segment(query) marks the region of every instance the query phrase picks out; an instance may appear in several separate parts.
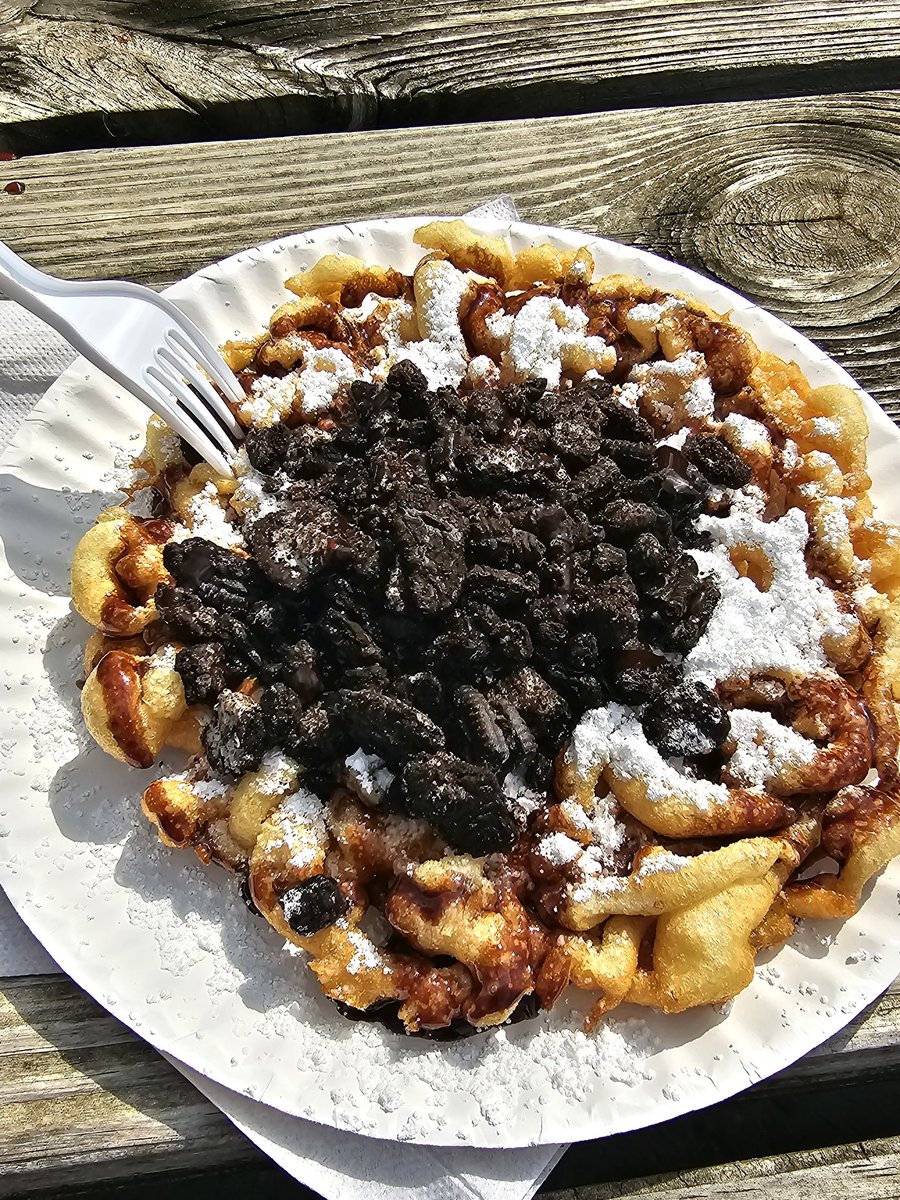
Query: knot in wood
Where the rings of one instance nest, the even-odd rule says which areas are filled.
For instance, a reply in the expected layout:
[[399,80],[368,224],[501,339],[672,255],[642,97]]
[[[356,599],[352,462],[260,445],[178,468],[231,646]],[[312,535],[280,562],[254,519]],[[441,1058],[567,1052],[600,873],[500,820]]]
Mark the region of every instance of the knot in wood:
[[867,154],[799,157],[786,146],[758,163],[748,163],[744,177],[727,183],[705,207],[693,235],[697,255],[709,270],[766,305],[788,313],[806,310],[807,318],[817,305],[841,304],[841,319],[866,319],[887,314],[896,303],[896,273],[900,250],[900,209],[896,203],[900,182],[893,167]]

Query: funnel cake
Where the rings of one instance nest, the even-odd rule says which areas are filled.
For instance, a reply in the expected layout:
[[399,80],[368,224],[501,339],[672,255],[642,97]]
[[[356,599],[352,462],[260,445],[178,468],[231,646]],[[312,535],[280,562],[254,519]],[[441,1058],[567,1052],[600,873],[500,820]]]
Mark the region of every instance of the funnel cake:
[[570,984],[593,994],[588,1028],[623,1001],[674,1012],[731,998],[751,981],[757,949],[785,941],[798,918],[836,919],[856,911],[866,881],[900,851],[897,783],[900,535],[871,511],[862,404],[849,388],[812,388],[796,366],[759,350],[747,332],[697,301],[603,269],[590,254],[534,245],[514,255],[505,241],[449,220],[418,229],[423,255],[412,274],[332,254],[286,281],[294,297],[275,310],[266,331],[223,347],[246,393],[234,412],[247,433],[231,478],[217,477],[153,417],[134,492],[152,496],[152,517],[124,506],[107,511],[75,550],[73,604],[96,630],[86,650],[85,723],[105,751],[139,768],[155,763],[166,746],[189,751],[185,769],[150,783],[141,803],[163,842],[235,873],[244,902],[282,936],[344,1015],[435,1038],[460,1036],[552,1009]]

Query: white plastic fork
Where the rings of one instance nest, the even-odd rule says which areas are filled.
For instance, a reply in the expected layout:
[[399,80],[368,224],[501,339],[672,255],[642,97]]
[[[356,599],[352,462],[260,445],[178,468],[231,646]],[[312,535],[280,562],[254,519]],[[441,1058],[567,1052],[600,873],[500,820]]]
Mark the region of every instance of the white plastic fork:
[[68,281],[53,277],[31,266],[0,241],[0,291],[55,328],[79,353],[158,415],[219,473],[232,474],[230,460],[243,433],[214,382],[233,403],[245,399],[239,383],[208,339],[171,301],[143,286],[123,281]]

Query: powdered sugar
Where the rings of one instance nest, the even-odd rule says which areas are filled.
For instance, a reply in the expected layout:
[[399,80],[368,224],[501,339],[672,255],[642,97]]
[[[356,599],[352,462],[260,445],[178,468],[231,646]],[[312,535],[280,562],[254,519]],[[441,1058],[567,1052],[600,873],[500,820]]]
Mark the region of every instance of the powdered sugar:
[[191,791],[196,798],[204,802],[222,799],[227,796],[230,789],[223,781],[213,779],[191,780]]
[[391,973],[391,969],[386,963],[381,953],[372,941],[358,929],[351,929],[348,934],[348,938],[354,947],[354,953],[347,965],[346,969],[348,974],[355,975],[364,970],[379,969],[386,975]]
[[626,407],[633,409],[637,409],[641,394],[641,386],[635,382],[631,381],[617,385],[614,389],[614,395],[617,400]]
[[[722,593],[706,631],[685,660],[685,677],[712,685],[730,678],[786,670],[807,674],[831,671],[823,646],[823,638],[847,632],[850,620],[838,607],[833,593],[819,580],[809,577],[804,556],[809,531],[802,511],[793,508],[777,521],[765,523],[752,511],[735,510],[727,518],[701,517],[698,525],[714,542],[711,551],[692,551],[702,572],[714,572]],[[619,704],[587,712],[573,733],[569,754],[583,777],[607,766],[620,778],[643,781],[648,800],[658,802],[677,796],[701,810],[727,799],[727,787],[691,778],[675,763],[666,761],[645,737],[637,716]],[[737,745],[729,765],[736,782],[759,789],[789,767],[812,761],[815,745],[765,713],[737,709],[732,715],[732,733]],[[768,591],[761,591],[751,579],[741,577],[730,559],[729,548],[760,547],[772,567],[772,582]]]
[[411,359],[424,373],[430,387],[457,386],[465,373],[468,357],[465,341],[459,322],[459,314],[462,301],[471,286],[471,276],[459,270],[447,261],[434,261],[424,265],[422,282],[416,280],[416,293],[421,341],[408,343],[403,350],[403,357]]
[[384,342],[383,347],[373,347],[373,355],[377,361],[377,365],[373,370],[373,379],[385,380],[391,366],[402,359],[411,357],[406,348],[419,340],[420,334],[415,308],[408,300],[401,298],[385,298],[379,299],[375,308],[377,327]]
[[690,433],[690,431],[687,427],[683,427],[674,433],[659,441],[656,445],[663,446],[668,446],[677,449],[681,449]]
[[506,775],[502,784],[504,794],[518,805],[526,817],[545,804],[545,796],[529,788],[521,776],[511,772]]
[[393,782],[394,776],[381,758],[374,754],[367,753],[361,748],[345,759],[345,784],[366,805],[376,805],[381,801]]
[[640,382],[649,377],[663,378],[668,376],[686,380],[696,379],[706,368],[705,357],[697,351],[690,350],[684,352],[672,360],[655,360],[651,363],[641,364],[633,368],[631,377]]
[[766,788],[772,780],[782,778],[786,769],[811,763],[818,751],[815,743],[799,734],[792,728],[779,722],[768,712],[737,708],[730,713],[732,735],[736,741],[736,748],[728,763],[729,773],[736,783],[752,788]]
[[430,826],[423,819],[406,817],[395,813],[383,814],[381,827],[385,843],[390,847],[398,865],[407,861],[414,855],[418,846],[429,843],[431,834]]
[[660,302],[641,302],[634,305],[628,310],[626,319],[629,326],[633,324],[651,330],[655,329],[663,315],[684,306],[684,301],[670,295]]
[[812,424],[815,434],[828,438],[835,438],[840,434],[841,430],[839,422],[835,419],[823,416],[812,418]]
[[696,426],[706,424],[714,414],[714,396],[705,358],[701,352],[690,350],[669,361],[660,359],[637,364],[631,370],[628,379],[642,387],[643,405],[656,413],[661,422],[671,422],[675,414],[680,414],[676,424],[682,424],[685,416]]
[[727,798],[727,788],[723,785],[695,779],[683,774],[663,758],[657,749],[647,739],[635,714],[620,704],[612,704],[605,708],[589,710],[574,731],[569,752],[581,773],[588,774],[594,769],[608,765],[616,775],[626,779],[640,779],[645,786],[647,799],[654,803],[668,800],[674,796],[682,797],[699,810],[707,810],[713,802],[724,802]]
[[270,818],[271,831],[267,844],[269,848],[284,847],[288,850],[288,865],[301,871],[320,863],[328,846],[328,837],[321,800],[308,790],[300,788],[283,799]]
[[587,335],[588,317],[581,309],[569,307],[556,297],[538,296],[528,300],[514,316],[499,312],[487,320],[489,330],[505,344],[502,365],[508,375],[519,380],[532,376],[545,378],[550,388],[558,386],[562,370],[571,370],[582,376],[588,369],[608,372],[615,365],[616,352],[602,337]]
[[728,413],[722,423],[722,431],[731,444],[741,449],[752,451],[764,451],[771,448],[771,439],[767,429],[762,423],[738,413]]
[[366,372],[360,371],[348,356],[340,349],[328,347],[312,349],[306,356],[298,381],[301,411],[305,414],[313,414],[330,407],[342,387],[357,378],[366,377]]
[[499,367],[492,359],[485,355],[478,355],[469,361],[466,371],[466,379],[473,388],[478,388],[498,385],[500,381]]
[[628,320],[641,325],[655,326],[658,322],[662,314],[663,310],[662,305],[658,303],[645,303],[634,304],[628,311]]
[[168,643],[164,643],[151,655],[147,661],[148,668],[174,670],[176,659],[176,649],[174,645]]
[[880,603],[883,599],[883,594],[878,591],[871,583],[866,583],[861,585],[854,589],[852,596],[854,604],[858,606],[862,611],[866,611],[874,603]]
[[280,750],[270,750],[264,755],[255,779],[255,789],[262,794],[271,795],[282,793],[293,787],[298,771],[297,764]]
[[815,514],[817,535],[821,543],[830,550],[837,551],[850,544],[850,526],[847,511],[848,507],[853,504],[853,500],[843,497],[825,496],[817,501]]
[[[822,475],[833,473],[840,474],[840,470],[834,457],[826,452],[818,449],[810,450],[804,457],[806,463],[818,473]],[[813,490],[810,494],[816,494],[819,489],[817,483],[812,483]]]
[[678,871],[692,862],[691,857],[679,855],[667,850],[659,850],[643,856],[634,874],[639,878],[661,873],[670,873]]
[[[314,414],[330,408],[346,386],[356,378],[384,379],[392,365],[406,358],[421,369],[431,388],[459,385],[465,377],[477,386],[499,381],[499,366],[483,354],[470,360],[459,312],[466,296],[471,293],[476,278],[445,260],[428,260],[415,275],[416,308],[404,299],[365,298],[359,308],[345,310],[345,319],[378,329],[382,345],[374,348],[375,365],[371,371],[359,365],[339,347],[317,347],[301,331],[283,338],[299,356],[300,364],[280,377],[266,375],[254,379],[240,412],[247,424],[270,427],[291,415]],[[488,319],[488,328],[503,343],[502,368],[509,378],[523,379],[530,375],[546,377],[550,387],[557,386],[564,369],[582,378],[586,373],[607,373],[615,366],[616,352],[603,338],[587,334],[588,317],[580,308],[568,306],[557,298],[539,296],[527,301],[514,316],[501,312]]]
[[302,364],[282,376],[263,375],[253,379],[249,395],[240,406],[241,417],[249,424],[257,426],[270,426],[284,420],[291,413],[315,413],[331,406],[342,387],[356,378],[366,376],[366,372],[356,366],[349,356],[337,347],[317,347],[308,339],[299,334],[295,336]]
[[228,518],[225,507],[225,502],[212,482],[207,482],[201,491],[191,499],[188,505],[188,522],[186,526],[177,527],[171,540],[176,542],[195,537],[203,538],[228,549],[243,548],[244,542],[241,532]]
[[791,438],[786,439],[781,451],[783,465],[786,471],[793,471],[800,465],[801,457],[796,443]]
[[[809,577],[804,556],[809,529],[803,511],[791,508],[783,517],[768,523],[747,512],[734,512],[726,518],[700,517],[697,526],[711,537],[715,548],[709,551],[691,551],[702,573],[714,572],[722,593],[706,632],[685,660],[686,677],[712,684],[736,676],[784,670],[807,674],[831,670],[822,643],[825,636],[839,636],[850,630],[850,618],[839,609],[833,593],[819,580]],[[729,547],[760,547],[772,567],[772,582],[768,591],[761,591],[750,578],[740,577],[728,554]]]
[[544,836],[539,842],[537,848],[538,853],[552,865],[561,866],[574,860],[582,852],[582,845],[562,832],[555,832]]
[[612,796],[594,797],[591,811],[587,812],[575,799],[564,799],[560,806],[562,814],[574,830],[589,833],[590,843],[581,865],[586,870],[601,871],[611,866],[616,852],[620,850],[625,840],[625,828],[617,818],[617,804]]
[[[266,485],[266,477],[247,464],[235,462],[233,466],[239,481],[236,489],[231,498],[232,506],[240,513],[244,524],[255,520],[278,507],[276,496],[269,492]],[[246,450],[242,446],[237,454],[246,457]]]
[[704,376],[692,381],[685,394],[684,400],[686,413],[697,420],[712,417],[714,410],[715,397],[710,380]]
[[639,880],[656,874],[676,872],[692,862],[690,857],[680,856],[667,850],[655,850],[642,858],[630,877],[607,873],[591,856],[587,850],[577,865],[582,868],[583,878],[568,889],[571,899],[577,902],[587,901],[596,896],[613,897],[624,892],[629,886],[628,878]]
[[252,381],[249,395],[240,406],[240,416],[247,424],[260,427],[270,426],[283,420],[294,408],[299,398],[299,371],[295,370],[281,377],[266,375],[260,376]]

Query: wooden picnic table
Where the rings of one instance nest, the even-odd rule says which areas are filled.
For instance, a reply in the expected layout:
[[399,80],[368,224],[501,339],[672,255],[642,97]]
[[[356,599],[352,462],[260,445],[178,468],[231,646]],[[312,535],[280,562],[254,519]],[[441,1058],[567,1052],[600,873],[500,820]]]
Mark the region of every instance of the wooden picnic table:
[[[502,191],[514,195],[524,219],[581,228],[654,250],[722,279],[814,337],[900,421],[900,89],[900,3],[885,0],[630,0],[464,2],[205,0],[145,5],[118,0],[0,2],[0,150],[23,156],[0,163],[0,236],[36,264],[69,277],[125,277],[160,286],[247,245],[320,224],[400,213],[461,212]],[[253,1188],[305,1196],[162,1058],[60,974],[0,980],[0,1196],[77,1196],[242,1198]],[[848,1029],[794,1067],[723,1104],[662,1126],[572,1148],[543,1187],[545,1198],[589,1200],[650,1195],[668,1200],[711,1199],[730,1191],[752,1198],[900,1196],[900,986],[896,985]]]

